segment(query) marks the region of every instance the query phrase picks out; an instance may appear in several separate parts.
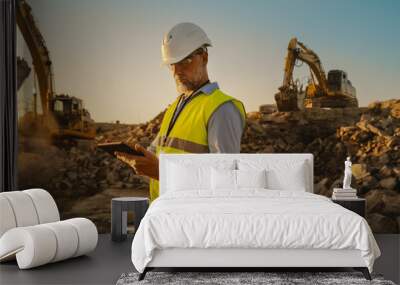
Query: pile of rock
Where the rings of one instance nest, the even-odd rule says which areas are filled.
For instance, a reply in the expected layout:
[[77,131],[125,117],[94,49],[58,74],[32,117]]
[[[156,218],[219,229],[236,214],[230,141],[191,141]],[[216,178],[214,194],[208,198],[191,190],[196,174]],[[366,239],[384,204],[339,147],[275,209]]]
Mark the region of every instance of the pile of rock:
[[[104,191],[112,190],[121,189],[131,189],[130,193],[134,196],[136,192],[143,196],[143,191],[148,189],[148,178],[134,174],[133,170],[127,165],[101,150],[96,148],[96,144],[100,142],[119,141],[134,143],[140,143],[146,148],[157,135],[164,111],[148,122],[136,125],[101,123],[97,124],[97,136],[94,142],[78,141],[76,145],[72,147],[65,143],[62,147],[53,145],[48,139],[38,139],[20,137],[19,143],[18,166],[19,189],[23,189],[40,187],[48,190],[54,197],[61,213],[71,217],[75,215],[70,209],[83,210],[73,206],[81,201]],[[100,229],[109,229],[109,221],[99,220],[95,217],[91,217]],[[105,196],[104,204],[98,207],[106,207],[109,203],[109,196]]]
[[96,142],[98,143],[114,141],[122,141],[132,143],[139,143],[146,147],[152,142],[158,133],[165,110],[161,112],[154,118],[148,122],[134,125],[109,124],[101,123],[97,123],[97,133]]
[[[247,122],[248,124],[242,139],[242,145],[241,152],[254,153],[314,153],[314,168],[315,182],[317,183],[326,178],[325,182],[331,190],[331,185],[337,179],[344,167],[336,162],[346,159],[347,152],[346,148],[336,137],[336,130],[342,126],[353,125],[360,119],[363,109],[361,108],[346,108],[342,109],[307,109],[303,111],[289,112],[274,112],[269,114],[265,114],[258,112],[249,113]],[[324,193],[324,189],[320,189],[319,193],[328,195],[330,193]]]
[[295,112],[270,112],[266,113],[254,112],[248,114],[248,125],[242,141],[242,152],[277,153],[314,153],[314,192],[331,197],[333,188],[342,186],[345,156],[350,156],[353,163],[353,170],[354,174],[352,186],[358,189],[359,196],[367,198],[367,218],[374,232],[398,233],[400,228],[400,116],[400,100],[390,100],[382,102],[374,102],[366,108],[318,109],[319,108]]
[[145,178],[135,175],[131,169],[126,165],[100,150],[96,149],[87,150],[74,147],[67,149],[58,148],[54,146],[48,145],[44,148],[35,148],[28,151],[19,152],[18,160],[19,180],[19,189],[25,189],[35,187],[41,187],[48,190],[55,198],[61,211],[69,209],[76,201],[103,191],[109,188],[123,188],[142,189],[147,182]]
[[368,220],[373,228],[374,232],[387,232],[394,233],[399,232],[400,228],[400,100],[390,100],[382,102],[375,102],[370,104],[367,111],[363,113],[360,120],[353,126],[339,128],[337,132],[337,137],[345,144],[348,149],[352,150],[352,155],[357,164],[353,164],[353,175],[355,179],[355,184],[361,193],[367,200],[367,208]]

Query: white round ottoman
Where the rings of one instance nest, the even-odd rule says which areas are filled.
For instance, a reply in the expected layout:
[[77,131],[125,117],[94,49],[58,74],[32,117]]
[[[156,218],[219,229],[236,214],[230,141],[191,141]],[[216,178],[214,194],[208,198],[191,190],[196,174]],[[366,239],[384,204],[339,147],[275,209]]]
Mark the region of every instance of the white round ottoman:
[[4,192],[0,193],[0,262],[16,258],[18,265],[20,269],[26,269],[86,254],[94,250],[98,241],[98,234],[97,229],[93,222],[85,218],[76,218],[60,221],[59,213],[54,200],[48,192],[42,189],[29,189],[31,190],[20,191]]

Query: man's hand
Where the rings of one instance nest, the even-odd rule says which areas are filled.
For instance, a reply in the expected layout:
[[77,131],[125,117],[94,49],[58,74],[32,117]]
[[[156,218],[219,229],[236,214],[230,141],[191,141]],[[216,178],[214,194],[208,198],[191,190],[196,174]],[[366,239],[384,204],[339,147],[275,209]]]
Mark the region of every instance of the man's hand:
[[144,175],[154,179],[159,180],[159,162],[158,157],[151,152],[147,150],[139,144],[132,144],[126,143],[137,151],[143,152],[144,156],[131,155],[126,153],[119,152],[115,152],[116,157],[130,166],[135,170],[136,174],[140,175]]

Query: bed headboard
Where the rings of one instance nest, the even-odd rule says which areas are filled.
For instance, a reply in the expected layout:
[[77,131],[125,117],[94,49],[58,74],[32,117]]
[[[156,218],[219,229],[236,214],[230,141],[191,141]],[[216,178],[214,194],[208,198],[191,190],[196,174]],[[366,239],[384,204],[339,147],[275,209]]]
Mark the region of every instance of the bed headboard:
[[164,185],[166,185],[168,177],[167,173],[168,163],[171,162],[181,162],[185,160],[192,162],[197,159],[199,163],[205,163],[223,159],[224,160],[234,160],[242,158],[242,159],[271,160],[285,160],[293,162],[297,162],[304,161],[306,166],[307,192],[313,193],[313,154],[309,153],[215,153],[193,154],[167,154],[161,153],[159,157],[159,183],[160,187],[159,192],[160,195],[164,193],[165,189]]

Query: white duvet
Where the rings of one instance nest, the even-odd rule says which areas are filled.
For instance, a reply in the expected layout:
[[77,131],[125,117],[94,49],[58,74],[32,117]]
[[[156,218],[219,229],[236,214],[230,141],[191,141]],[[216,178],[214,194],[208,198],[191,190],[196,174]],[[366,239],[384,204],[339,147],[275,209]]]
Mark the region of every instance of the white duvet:
[[323,196],[305,192],[251,189],[238,191],[218,191],[218,195],[205,192],[191,191],[166,193],[153,202],[142,220],[132,243],[132,261],[136,269],[141,273],[152,259],[154,250],[168,248],[253,248],[356,249],[360,250],[367,267],[371,273],[374,261],[381,254],[366,219],[334,203],[329,199]]

